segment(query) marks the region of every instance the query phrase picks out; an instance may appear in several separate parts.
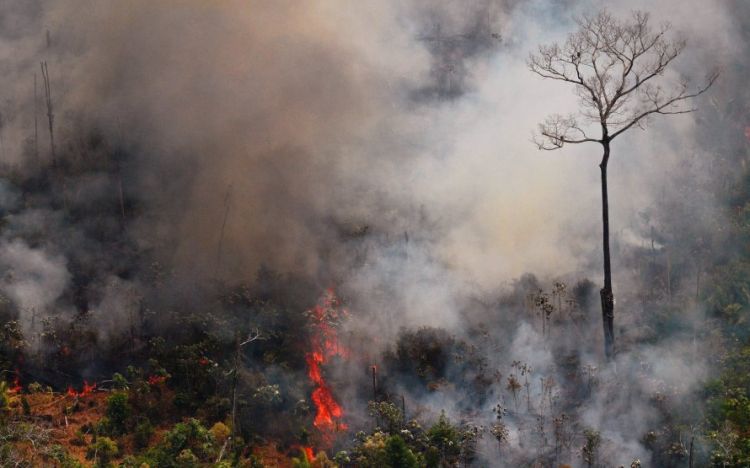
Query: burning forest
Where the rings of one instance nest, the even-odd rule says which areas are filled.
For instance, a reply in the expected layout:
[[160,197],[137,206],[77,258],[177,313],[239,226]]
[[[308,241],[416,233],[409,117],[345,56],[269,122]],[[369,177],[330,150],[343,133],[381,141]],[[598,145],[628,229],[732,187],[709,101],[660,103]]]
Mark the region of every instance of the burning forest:
[[267,1],[33,0],[0,4],[0,467],[127,467],[438,468],[442,467],[647,468],[744,468],[750,459],[750,97],[750,7],[744,0],[619,2],[613,0]]
[[330,288],[320,300],[320,304],[305,313],[309,318],[311,349],[307,354],[306,359],[309,369],[309,377],[313,391],[311,397],[317,409],[314,424],[321,432],[323,444],[330,445],[337,432],[348,430],[347,426],[341,422],[343,411],[334,394],[331,386],[324,377],[324,368],[333,356],[349,356],[347,350],[340,348],[337,336],[337,330],[340,320],[346,318],[347,314],[346,310],[336,311],[340,304],[336,298],[333,288]]

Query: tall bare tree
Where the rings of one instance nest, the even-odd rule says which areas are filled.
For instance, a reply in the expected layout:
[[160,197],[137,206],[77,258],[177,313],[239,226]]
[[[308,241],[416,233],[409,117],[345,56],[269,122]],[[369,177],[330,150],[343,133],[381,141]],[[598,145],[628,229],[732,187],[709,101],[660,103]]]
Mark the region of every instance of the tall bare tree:
[[537,52],[530,54],[527,64],[531,71],[542,77],[572,84],[579,99],[579,110],[577,114],[566,116],[555,114],[547,117],[534,134],[533,141],[542,150],[556,150],[567,144],[596,143],[603,147],[603,156],[600,164],[601,178],[603,230],[604,285],[600,292],[602,308],[606,359],[611,360],[615,353],[614,324],[614,298],[611,275],[607,173],[611,142],[621,134],[634,127],[642,128],[652,116],[690,113],[696,109],[685,107],[686,101],[705,92],[719,76],[718,68],[708,72],[704,84],[690,88],[688,81],[670,82],[664,76],[668,66],[685,50],[686,42],[684,38],[672,39],[668,37],[672,25],[665,22],[655,28],[651,26],[649,14],[637,11],[625,20],[617,19],[605,10],[595,15],[586,15],[575,19],[579,29],[568,36],[564,44],[540,45]]
[[[49,126],[50,140],[51,156],[54,169],[57,167],[54,138],[53,125],[54,120],[52,96],[51,95],[50,78],[46,62],[40,62],[45,92],[45,97],[47,109],[47,114]],[[48,42],[49,40],[49,32],[48,34]]]
[[37,82],[37,75],[38,74],[34,73],[34,113],[35,135],[34,143],[35,145],[35,162],[37,170],[39,169],[39,159],[38,136],[38,113]]

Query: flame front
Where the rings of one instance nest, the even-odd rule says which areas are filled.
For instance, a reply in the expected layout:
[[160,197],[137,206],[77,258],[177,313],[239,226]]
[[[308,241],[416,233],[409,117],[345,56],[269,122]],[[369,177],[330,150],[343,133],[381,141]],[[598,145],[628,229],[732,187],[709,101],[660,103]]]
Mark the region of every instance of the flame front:
[[90,395],[97,387],[97,383],[92,384],[94,385],[90,385],[85,380],[83,390],[80,392],[76,392],[72,386],[69,387],[67,394],[73,397],[82,397]]
[[157,376],[149,375],[148,379],[148,383],[151,385],[155,385],[166,382],[167,377],[165,376]]
[[309,369],[309,376],[311,383],[315,388],[312,393],[312,399],[318,409],[314,424],[322,433],[324,442],[330,444],[336,432],[346,430],[347,426],[341,422],[343,412],[341,407],[334,397],[331,387],[323,377],[322,368],[333,355],[347,356],[348,352],[344,349],[339,347],[336,332],[340,319],[346,317],[347,313],[345,310],[338,311],[339,302],[335,297],[332,287],[323,295],[318,306],[306,312],[310,321],[311,339],[311,351],[307,353],[306,358]]

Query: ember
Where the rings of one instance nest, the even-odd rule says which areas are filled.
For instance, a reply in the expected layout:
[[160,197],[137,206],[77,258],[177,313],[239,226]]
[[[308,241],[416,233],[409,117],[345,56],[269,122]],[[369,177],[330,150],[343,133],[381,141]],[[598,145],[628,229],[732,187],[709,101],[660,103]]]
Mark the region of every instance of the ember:
[[16,377],[13,382],[13,387],[9,389],[10,392],[15,393],[20,393],[22,390],[22,388],[20,384],[19,383],[19,377]]
[[163,376],[157,376],[155,377],[151,375],[149,375],[148,379],[148,383],[151,385],[155,385],[166,381],[167,377]]
[[97,384],[90,385],[85,380],[83,390],[80,392],[76,392],[72,386],[69,386],[67,393],[69,396],[76,397],[82,397],[90,395],[97,387]]
[[309,368],[309,377],[314,388],[312,398],[317,408],[317,413],[314,424],[322,433],[324,442],[330,444],[336,431],[346,430],[347,426],[341,422],[343,411],[333,395],[331,387],[324,379],[321,369],[333,355],[348,356],[348,351],[339,347],[336,332],[340,319],[347,316],[346,310],[337,310],[340,305],[331,287],[322,297],[318,306],[306,312],[310,321],[311,339],[311,350],[306,357]]

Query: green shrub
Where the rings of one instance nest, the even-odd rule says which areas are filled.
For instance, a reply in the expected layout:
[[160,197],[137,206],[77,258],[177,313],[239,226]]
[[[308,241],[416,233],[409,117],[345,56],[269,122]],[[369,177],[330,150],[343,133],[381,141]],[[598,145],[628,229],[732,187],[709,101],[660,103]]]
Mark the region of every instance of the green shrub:
[[119,390],[127,390],[128,388],[128,382],[126,378],[121,374],[119,373],[115,373],[112,378],[114,388],[118,389]]
[[401,437],[397,435],[393,435],[387,439],[385,446],[386,462],[391,468],[418,468],[419,466],[418,459]]
[[142,457],[142,461],[148,462],[150,466],[162,468],[179,468],[190,465],[195,460],[202,462],[214,460],[218,453],[215,449],[215,438],[198,420],[192,419],[187,422],[176,424],[172,430],[164,433],[162,440],[157,447],[150,447]]
[[443,461],[451,465],[457,464],[461,456],[462,446],[461,433],[450,421],[443,410],[437,422],[427,431],[427,435],[431,443],[439,452]]
[[49,453],[49,457],[56,462],[55,466],[59,468],[84,468],[84,466],[77,460],[68,454],[63,447],[59,445],[54,445],[51,449]]
[[144,448],[148,446],[151,439],[154,433],[154,429],[149,420],[145,420],[137,424],[135,428],[134,437],[134,443],[137,448]]
[[131,410],[128,400],[128,395],[123,392],[116,392],[109,396],[107,402],[106,416],[110,421],[112,426],[112,430],[118,433],[124,432],[126,419],[130,416]]
[[97,441],[88,447],[86,459],[95,459],[95,467],[100,468],[107,468],[111,466],[110,460],[117,455],[118,451],[116,443],[108,437],[100,437]]
[[200,462],[198,458],[194,455],[190,449],[185,449],[181,451],[177,458],[177,466],[180,468],[200,468]]
[[25,397],[26,396],[21,396],[21,398],[20,399],[24,415],[29,416],[31,413],[31,408],[29,403]]
[[0,381],[0,410],[7,408],[9,404],[10,400],[8,393],[8,389],[6,381]]
[[30,394],[34,394],[39,393],[41,392],[43,388],[41,384],[37,382],[34,382],[28,385],[28,391]]
[[391,403],[385,402],[368,402],[368,409],[371,416],[378,418],[379,424],[391,433],[395,433],[403,427],[404,421],[404,414],[402,410]]
[[99,421],[96,426],[93,436],[92,442],[96,442],[97,435],[114,435],[115,431],[111,420],[107,417],[102,417]]

